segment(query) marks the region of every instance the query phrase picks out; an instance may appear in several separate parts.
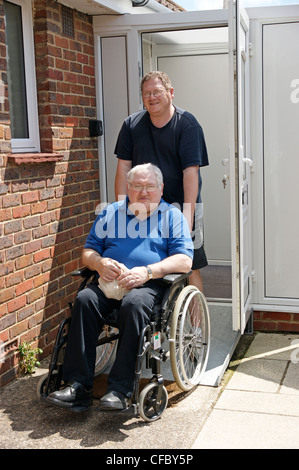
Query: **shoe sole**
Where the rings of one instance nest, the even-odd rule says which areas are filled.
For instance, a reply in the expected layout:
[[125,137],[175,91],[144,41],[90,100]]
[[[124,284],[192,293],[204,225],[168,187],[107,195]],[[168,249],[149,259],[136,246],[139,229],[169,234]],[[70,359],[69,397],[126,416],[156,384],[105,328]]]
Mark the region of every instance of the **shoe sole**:
[[129,404],[126,405],[121,407],[116,406],[106,402],[102,402],[104,403],[100,403],[99,408],[100,411],[117,411],[117,412],[121,411],[125,411],[129,408]]
[[48,396],[46,399],[47,403],[49,403],[57,406],[63,408],[78,412],[84,411],[88,411],[89,410],[91,405],[92,405],[92,399],[85,400],[73,402],[64,402],[60,400]]

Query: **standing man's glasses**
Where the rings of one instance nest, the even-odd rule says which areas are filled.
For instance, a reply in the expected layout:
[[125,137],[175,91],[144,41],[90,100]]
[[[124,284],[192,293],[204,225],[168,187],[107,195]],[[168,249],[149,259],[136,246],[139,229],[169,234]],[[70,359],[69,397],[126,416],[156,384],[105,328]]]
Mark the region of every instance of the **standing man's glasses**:
[[161,96],[166,93],[164,92],[167,90],[161,89],[157,89],[151,92],[149,92],[147,91],[142,93],[143,98],[150,98],[151,95],[153,95],[153,97],[157,97]]

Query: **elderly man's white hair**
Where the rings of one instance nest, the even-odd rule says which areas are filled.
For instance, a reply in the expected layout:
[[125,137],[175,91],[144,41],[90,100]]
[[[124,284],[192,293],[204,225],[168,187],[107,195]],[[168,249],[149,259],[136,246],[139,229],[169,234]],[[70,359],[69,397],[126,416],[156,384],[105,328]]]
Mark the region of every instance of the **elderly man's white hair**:
[[163,176],[161,170],[155,165],[151,163],[144,163],[146,164],[137,165],[132,168],[127,174],[127,182],[130,183],[133,181],[135,175],[140,172],[143,171],[147,171],[152,172],[156,175],[158,187],[159,186],[163,183]]

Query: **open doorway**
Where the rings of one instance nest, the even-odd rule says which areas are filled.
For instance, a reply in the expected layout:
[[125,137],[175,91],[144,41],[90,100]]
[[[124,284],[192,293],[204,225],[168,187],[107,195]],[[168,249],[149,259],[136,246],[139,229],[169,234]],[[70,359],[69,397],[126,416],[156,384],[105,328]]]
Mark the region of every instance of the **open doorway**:
[[209,265],[201,271],[204,284],[204,292],[208,300],[217,302],[230,303],[232,295],[231,256],[230,184],[228,158],[229,138],[229,90],[228,27],[216,27],[184,30],[150,32],[142,34],[143,75],[151,70],[162,70],[170,76],[174,89],[174,104],[194,114],[203,128],[207,145],[210,165],[201,169],[203,183],[202,196],[204,211],[204,226],[205,248],[208,259]]

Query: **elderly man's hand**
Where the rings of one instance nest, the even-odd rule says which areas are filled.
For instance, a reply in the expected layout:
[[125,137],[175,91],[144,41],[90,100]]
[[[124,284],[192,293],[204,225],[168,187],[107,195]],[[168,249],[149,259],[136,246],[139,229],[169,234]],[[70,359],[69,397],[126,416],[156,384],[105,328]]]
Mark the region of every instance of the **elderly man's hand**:
[[148,273],[146,267],[142,266],[140,267],[136,267],[126,271],[121,274],[117,279],[118,282],[121,287],[128,289],[132,289],[139,286],[143,285],[148,279]]
[[102,279],[106,282],[110,282],[117,278],[121,275],[121,273],[127,270],[126,266],[110,258],[101,258],[100,264],[99,273]]

